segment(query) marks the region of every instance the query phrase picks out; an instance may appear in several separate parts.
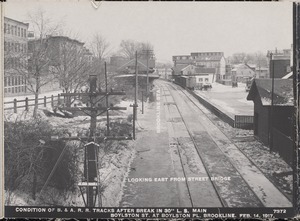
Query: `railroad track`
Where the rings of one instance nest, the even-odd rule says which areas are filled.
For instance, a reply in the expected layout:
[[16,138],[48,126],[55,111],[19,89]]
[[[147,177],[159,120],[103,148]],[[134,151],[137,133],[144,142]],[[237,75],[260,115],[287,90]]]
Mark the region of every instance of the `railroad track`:
[[[220,147],[220,140],[216,139],[213,134],[207,134],[207,136],[202,137],[192,128],[190,123],[186,121],[186,117],[183,112],[178,106],[175,101],[178,99],[172,91],[172,89],[179,91],[178,95],[188,99],[195,107],[194,108],[202,112],[205,118],[206,126],[209,125],[214,124],[192,99],[184,93],[184,90],[171,84],[162,84],[158,81],[158,85],[163,89],[165,95],[167,89],[171,95],[177,110],[193,143],[199,157],[215,192],[222,206],[227,207],[251,207],[274,206],[284,206],[289,207],[291,202],[287,199],[282,203],[278,202],[272,203],[272,201],[277,200],[276,196],[271,197],[269,192],[265,193],[263,187],[255,184],[249,179],[249,175],[245,172],[243,168],[231,159],[226,151],[238,154],[237,157],[242,155],[248,159],[249,163],[246,168],[255,169],[255,172],[260,171],[250,159],[241,151],[237,152],[237,148],[229,138],[229,142],[234,146],[227,150]],[[226,175],[234,179],[227,183],[216,181],[212,181],[212,178],[221,173],[228,174]],[[266,178],[270,183],[266,186],[271,186],[275,194],[284,196],[280,190],[274,185],[262,174],[264,176],[263,180],[266,184]],[[184,169],[180,147],[180,143],[179,141],[177,147],[182,167]],[[194,204],[188,181],[186,184],[189,190],[191,203]],[[211,141],[204,145],[200,144],[206,139]],[[224,161],[224,167],[222,167],[222,163],[215,161]],[[230,185],[230,183],[235,183],[236,185]],[[203,135],[206,129],[204,126]],[[275,187],[278,192],[277,193],[274,189]],[[268,199],[269,196],[273,199]],[[209,160],[209,158],[213,159],[215,160]],[[224,146],[228,144],[227,142]]]
[[[205,166],[206,165],[203,165],[207,174],[208,178],[209,176],[209,181],[214,190],[217,194],[218,199],[222,207],[225,207],[226,205],[226,204],[222,199],[218,190],[215,185],[211,180],[212,175],[210,173]],[[183,161],[183,157],[180,148],[180,143],[177,138],[176,141],[175,148],[177,149],[180,162],[183,172],[185,179],[188,180],[188,178],[186,174],[185,167]],[[189,184],[186,180],[186,186],[188,190],[190,201],[193,208],[195,205],[192,198],[192,192],[189,186]],[[171,102],[168,104],[172,104],[175,105],[180,115],[182,120],[183,120],[183,118],[175,102]],[[193,143],[195,146],[195,142],[192,137],[190,133],[189,132],[189,136],[190,136]],[[166,95],[165,91],[164,90],[163,93],[165,97]],[[188,132],[188,129],[185,124],[185,128]],[[172,122],[172,126],[174,130],[174,126]],[[198,154],[201,160],[202,162],[201,156]],[[170,113],[170,110],[169,111]]]

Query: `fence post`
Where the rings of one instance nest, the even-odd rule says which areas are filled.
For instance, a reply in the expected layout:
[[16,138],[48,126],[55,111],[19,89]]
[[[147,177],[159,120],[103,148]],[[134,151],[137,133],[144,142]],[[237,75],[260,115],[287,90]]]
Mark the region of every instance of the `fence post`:
[[25,111],[28,111],[29,110],[28,103],[28,97],[26,97],[25,100]]
[[46,107],[47,103],[47,98],[48,97],[44,96],[44,107]]
[[14,99],[13,103],[14,101],[14,113],[17,113],[17,99]]
[[61,105],[60,104],[60,94],[58,94],[58,96],[57,100],[58,98],[57,102],[57,106]]
[[51,106],[53,109],[54,105],[54,97],[55,96],[51,95]]

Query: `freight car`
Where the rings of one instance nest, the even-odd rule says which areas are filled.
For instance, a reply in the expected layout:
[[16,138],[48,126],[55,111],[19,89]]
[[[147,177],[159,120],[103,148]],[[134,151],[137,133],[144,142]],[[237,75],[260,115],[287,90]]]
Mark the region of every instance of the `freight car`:
[[175,79],[175,83],[183,87],[183,88],[187,88],[191,90],[194,90],[196,85],[196,78],[193,76],[177,76]]

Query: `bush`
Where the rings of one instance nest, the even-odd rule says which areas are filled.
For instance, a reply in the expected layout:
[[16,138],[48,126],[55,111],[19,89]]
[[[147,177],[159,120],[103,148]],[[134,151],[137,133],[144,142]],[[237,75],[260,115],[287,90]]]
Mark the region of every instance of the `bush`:
[[[25,192],[31,189],[32,198],[35,199],[37,191],[40,191],[63,149],[66,145],[66,143],[62,141],[55,142],[51,141],[51,136],[56,135],[61,135],[65,131],[55,131],[48,122],[40,119],[33,119],[35,120],[27,121],[5,122],[4,125],[4,143],[5,177],[5,190],[8,192],[12,192],[18,190]],[[52,177],[50,184],[54,187],[60,190],[66,190],[74,186],[75,175],[74,175],[77,168],[74,158],[76,154],[72,152],[74,149],[67,148]]]

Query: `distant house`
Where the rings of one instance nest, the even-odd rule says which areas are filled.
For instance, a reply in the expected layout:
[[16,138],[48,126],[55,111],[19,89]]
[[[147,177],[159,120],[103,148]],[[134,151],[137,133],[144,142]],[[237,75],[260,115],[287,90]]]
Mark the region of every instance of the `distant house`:
[[[272,110],[271,105],[272,79],[255,79],[252,84],[251,88],[247,97],[247,100],[252,100],[254,103],[254,135],[266,145],[271,145],[271,137],[273,137],[273,145],[272,150],[278,152],[287,163],[292,163],[293,142],[292,140],[293,130],[294,101],[293,96],[293,81],[290,79],[274,79],[273,111],[273,115],[271,120],[271,112]],[[273,128],[271,129],[271,124]]]
[[231,69],[232,75],[232,77],[233,81],[242,82],[246,82],[249,78],[253,78],[255,76],[255,72],[254,68],[253,68],[246,64],[236,64],[238,65],[234,65],[232,71]]
[[210,68],[196,67],[195,69],[196,85],[197,83],[200,87],[202,84],[206,84],[209,83],[211,84],[216,81],[215,80],[216,69],[214,68]]
[[256,66],[255,71],[256,78],[269,78],[269,68],[263,67],[257,67]]
[[226,71],[226,63],[225,59],[224,54],[223,52],[193,52],[189,55],[181,55],[173,56],[174,67],[176,68],[176,66],[181,65],[193,65],[206,68],[215,68],[216,70],[216,81],[223,80],[227,77],[225,77]]
[[177,75],[175,76],[179,75],[183,75],[183,74],[182,70],[188,66],[190,65],[187,64],[179,64],[171,68],[172,70],[172,75]]

